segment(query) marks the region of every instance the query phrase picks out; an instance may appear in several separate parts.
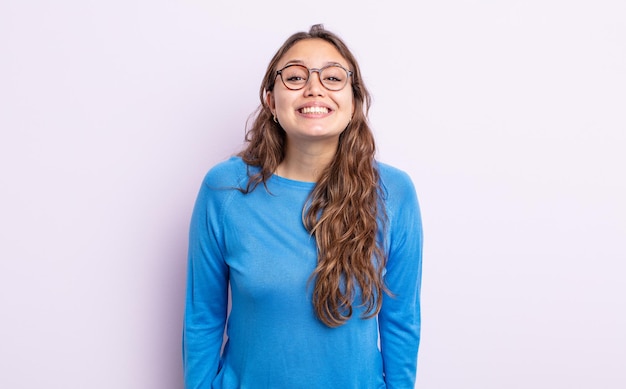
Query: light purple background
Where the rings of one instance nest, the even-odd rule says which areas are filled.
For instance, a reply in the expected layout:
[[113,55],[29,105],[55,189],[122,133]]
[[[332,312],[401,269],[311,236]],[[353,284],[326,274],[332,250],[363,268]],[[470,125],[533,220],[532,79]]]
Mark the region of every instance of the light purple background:
[[0,4],[0,327],[0,388],[181,389],[180,341],[185,281],[187,227],[196,193],[205,171],[240,148],[246,120],[258,104],[258,86],[272,54],[288,35],[320,21],[346,39],[358,58],[375,102],[370,115],[382,159],[411,173],[421,200],[425,230],[423,301],[423,335],[417,387],[422,389],[616,389],[626,387],[626,171],[626,4],[623,0],[439,1],[280,1],[238,2],[138,0],[88,1],[3,0]]

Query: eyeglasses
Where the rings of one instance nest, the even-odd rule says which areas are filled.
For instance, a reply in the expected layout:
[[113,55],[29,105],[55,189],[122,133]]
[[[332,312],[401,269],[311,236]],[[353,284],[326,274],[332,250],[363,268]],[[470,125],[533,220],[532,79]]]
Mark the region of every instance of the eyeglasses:
[[337,64],[333,64],[325,66],[319,69],[314,68],[310,69],[305,66],[296,64],[290,64],[277,71],[276,76],[280,75],[282,81],[286,88],[293,90],[300,90],[306,86],[313,72],[317,72],[321,83],[325,88],[331,91],[338,91],[344,88],[348,81],[349,77],[353,75],[353,72],[346,69],[342,66]]

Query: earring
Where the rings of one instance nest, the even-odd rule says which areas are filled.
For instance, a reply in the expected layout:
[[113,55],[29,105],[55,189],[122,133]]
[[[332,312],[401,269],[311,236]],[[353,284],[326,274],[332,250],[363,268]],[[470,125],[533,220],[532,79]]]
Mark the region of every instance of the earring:
[[278,124],[278,122],[277,118],[275,114],[273,114],[273,121]]

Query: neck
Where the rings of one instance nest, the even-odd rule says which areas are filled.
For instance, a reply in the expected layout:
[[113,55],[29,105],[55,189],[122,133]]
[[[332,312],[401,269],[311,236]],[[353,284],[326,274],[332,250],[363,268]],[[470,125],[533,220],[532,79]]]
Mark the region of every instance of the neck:
[[285,157],[277,168],[275,173],[282,177],[299,181],[312,182],[316,182],[324,169],[330,164],[336,153],[337,147],[336,139],[332,142],[309,144],[300,144],[296,142],[287,142],[285,150]]

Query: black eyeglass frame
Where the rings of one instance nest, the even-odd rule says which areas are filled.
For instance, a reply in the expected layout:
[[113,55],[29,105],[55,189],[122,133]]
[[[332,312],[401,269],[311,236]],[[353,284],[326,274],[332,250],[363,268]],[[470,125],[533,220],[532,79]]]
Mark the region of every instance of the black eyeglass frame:
[[[309,82],[312,76],[312,73],[317,72],[321,85],[326,89],[330,91],[339,91],[345,88],[348,83],[348,80],[353,76],[353,72],[347,69],[339,64],[330,64],[325,66],[321,68],[308,68],[307,66],[300,64],[289,64],[281,69],[276,71],[276,76],[280,76],[281,81],[286,88],[290,90],[300,90],[304,88]],[[282,76],[282,72],[286,69],[294,66],[298,66],[307,69],[308,73],[308,77],[305,83],[301,87],[297,88],[293,88],[287,85],[285,81]],[[325,85],[324,81],[321,76],[321,72],[328,68],[332,67],[336,67],[340,68],[345,71],[347,75],[346,80],[342,87],[338,89],[333,89],[329,88]]]

